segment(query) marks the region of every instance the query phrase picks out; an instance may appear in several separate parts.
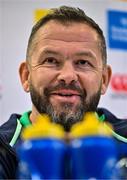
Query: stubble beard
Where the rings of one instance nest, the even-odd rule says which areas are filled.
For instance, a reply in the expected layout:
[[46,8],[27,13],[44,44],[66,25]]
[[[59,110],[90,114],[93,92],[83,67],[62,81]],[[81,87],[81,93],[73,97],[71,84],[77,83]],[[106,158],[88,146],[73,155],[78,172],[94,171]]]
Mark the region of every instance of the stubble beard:
[[[82,102],[79,104],[74,108],[72,103],[65,102],[61,102],[61,104],[55,105],[51,104],[50,101],[50,93],[53,89],[57,89],[62,87],[64,87],[60,85],[58,88],[45,88],[43,93],[42,94],[44,95],[40,95],[32,84],[31,82],[30,85],[30,93],[32,102],[36,108],[39,113],[41,114],[45,113],[48,114],[53,122],[58,123],[62,125],[66,131],[69,131],[73,124],[82,120],[86,112],[95,111],[96,111],[98,103],[99,103],[101,92],[101,86],[98,91],[89,98],[89,100],[86,100],[86,92],[81,90],[79,90],[82,94],[80,98],[80,102]],[[79,89],[74,86],[72,85],[73,86],[69,86],[68,89],[71,87],[73,89]]]

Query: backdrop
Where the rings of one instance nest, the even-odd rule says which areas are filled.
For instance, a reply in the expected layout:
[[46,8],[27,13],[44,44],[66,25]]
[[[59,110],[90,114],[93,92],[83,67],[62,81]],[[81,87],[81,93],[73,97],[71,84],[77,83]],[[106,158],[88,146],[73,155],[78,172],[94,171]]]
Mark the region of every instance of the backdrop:
[[31,109],[31,103],[29,95],[23,91],[19,78],[18,72],[18,68],[21,61],[25,59],[26,49],[28,38],[32,27],[35,21],[39,16],[39,10],[45,10],[52,7],[57,7],[61,5],[72,5],[84,9],[86,13],[94,19],[100,25],[104,32],[105,38],[106,36],[108,55],[108,62],[113,68],[113,74],[111,82],[106,95],[102,97],[99,106],[107,108],[118,116],[122,118],[127,117],[127,1],[125,0],[87,0],[22,0],[0,0],[0,124],[7,120],[11,113],[23,113],[23,112]]

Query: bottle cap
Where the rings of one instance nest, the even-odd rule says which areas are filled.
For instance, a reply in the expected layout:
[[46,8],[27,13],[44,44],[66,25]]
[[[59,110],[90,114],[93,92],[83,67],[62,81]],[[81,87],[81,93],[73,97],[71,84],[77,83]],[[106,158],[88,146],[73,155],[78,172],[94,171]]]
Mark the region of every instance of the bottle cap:
[[93,112],[87,112],[82,121],[77,123],[72,126],[71,130],[70,134],[71,132],[71,137],[75,138],[87,136],[99,135],[100,136],[112,136],[112,134],[110,130],[108,129],[109,127],[112,129],[112,127],[109,123],[108,126],[108,128],[104,125],[104,123],[99,121],[96,114]]
[[62,126],[58,124],[52,123],[48,115],[43,114],[38,117],[36,122],[30,126],[25,127],[22,133],[22,137],[24,140],[31,139],[44,138],[48,137],[62,139],[60,138],[64,138],[64,130]]

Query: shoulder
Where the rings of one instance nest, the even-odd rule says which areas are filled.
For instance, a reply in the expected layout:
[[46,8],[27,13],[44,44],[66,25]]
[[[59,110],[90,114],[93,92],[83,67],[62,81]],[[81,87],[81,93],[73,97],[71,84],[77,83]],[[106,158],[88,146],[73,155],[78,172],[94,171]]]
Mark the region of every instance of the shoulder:
[[21,115],[17,114],[12,114],[6,122],[0,126],[0,136],[4,141],[5,142],[8,144],[11,140],[15,132],[17,125],[17,119],[20,119]]
[[127,119],[121,119],[117,117],[112,113],[108,110],[104,108],[98,108],[97,111],[98,114],[100,115],[104,114],[105,116],[105,121],[111,123],[111,124],[113,127],[115,132],[124,137],[127,138]]
[[16,152],[14,148],[9,145],[9,143],[11,140],[15,131],[17,124],[17,118],[20,118],[20,115],[16,114],[12,114],[9,119],[9,120],[4,123],[4,124],[0,126],[0,179],[14,179],[16,175],[16,169],[18,164],[18,160]]

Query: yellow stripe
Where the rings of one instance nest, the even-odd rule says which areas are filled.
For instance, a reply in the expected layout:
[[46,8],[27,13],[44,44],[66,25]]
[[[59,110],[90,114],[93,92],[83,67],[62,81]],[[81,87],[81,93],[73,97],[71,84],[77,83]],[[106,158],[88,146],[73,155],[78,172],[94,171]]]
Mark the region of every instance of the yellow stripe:
[[118,134],[114,131],[104,122],[104,126],[110,131],[115,138],[125,143],[127,143],[127,138],[124,137]]

